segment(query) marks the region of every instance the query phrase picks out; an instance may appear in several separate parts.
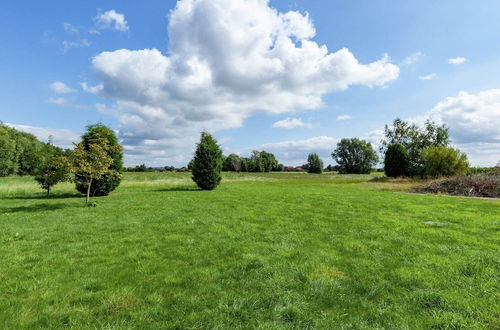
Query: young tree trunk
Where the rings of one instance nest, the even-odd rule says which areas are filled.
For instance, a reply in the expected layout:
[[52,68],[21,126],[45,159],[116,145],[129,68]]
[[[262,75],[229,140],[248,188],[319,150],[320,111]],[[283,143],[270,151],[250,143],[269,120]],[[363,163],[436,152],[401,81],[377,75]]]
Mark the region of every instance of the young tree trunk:
[[87,190],[86,203],[88,205],[90,201],[90,193],[92,181],[92,179],[90,179]]
[[50,187],[48,187],[47,190],[47,197],[51,196],[50,195]]

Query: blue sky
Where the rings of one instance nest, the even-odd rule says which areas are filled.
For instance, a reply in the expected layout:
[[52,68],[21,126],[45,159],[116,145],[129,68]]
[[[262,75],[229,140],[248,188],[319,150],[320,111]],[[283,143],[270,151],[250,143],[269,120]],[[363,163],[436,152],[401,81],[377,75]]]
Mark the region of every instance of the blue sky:
[[[212,0],[150,1],[146,4],[135,1],[90,1],[74,2],[62,1],[4,1],[0,2],[0,19],[4,27],[0,32],[0,120],[44,138],[51,134],[56,142],[65,146],[76,140],[86,125],[100,121],[116,129],[125,147],[127,164],[184,165],[191,157],[194,144],[201,129],[213,131],[227,153],[234,152],[244,155],[257,148],[275,152],[281,162],[292,165],[304,163],[308,152],[317,152],[330,164],[329,155],[339,138],[358,136],[377,144],[380,139],[380,131],[396,117],[421,122],[428,117],[449,125],[454,145],[467,152],[473,165],[494,165],[500,157],[500,1],[356,1]],[[289,42],[296,48],[288,53],[278,49],[279,38]],[[315,44],[313,53],[304,54],[304,43]],[[322,44],[328,47],[328,53],[319,55]],[[273,50],[263,41],[269,34]],[[336,53],[346,47],[349,53]],[[262,48],[252,48],[262,41]]]

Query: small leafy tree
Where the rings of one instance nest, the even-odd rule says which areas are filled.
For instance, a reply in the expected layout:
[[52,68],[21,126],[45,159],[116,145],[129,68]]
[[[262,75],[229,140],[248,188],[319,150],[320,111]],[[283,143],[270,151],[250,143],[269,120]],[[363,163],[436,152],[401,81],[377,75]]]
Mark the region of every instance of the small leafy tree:
[[442,146],[436,147],[429,147],[423,150],[422,151],[422,157],[424,161],[426,174],[433,177],[444,176],[451,176],[465,173],[469,167],[469,165],[466,154],[462,153],[457,149],[450,148]]
[[75,176],[75,181],[79,184],[86,187],[86,204],[89,205],[92,185],[104,177],[116,178],[118,181],[121,176],[119,172],[109,167],[113,164],[113,159],[110,154],[118,151],[119,146],[110,146],[106,139],[96,139],[93,143],[87,144],[83,142],[75,144],[75,148],[72,154],[72,172],[80,174],[81,175]]
[[69,160],[64,156],[59,156],[51,159],[45,164],[40,168],[38,173],[35,177],[35,179],[41,187],[43,189],[47,191],[47,196],[49,196],[51,188],[60,182],[68,181],[70,178],[70,168],[71,168]]
[[213,190],[218,186],[222,178],[221,174],[223,159],[222,151],[214,138],[208,132],[202,132],[200,142],[198,143],[192,165],[192,180],[203,190]]
[[337,145],[337,147],[332,154],[332,158],[336,161],[339,166],[339,172],[345,174],[369,174],[372,168],[378,161],[378,157],[371,144],[363,140],[356,138],[343,138]]
[[323,162],[320,158],[318,154],[314,153],[312,153],[308,155],[307,166],[308,173],[312,173],[321,174],[323,170]]
[[[121,147],[114,131],[105,125],[99,123],[97,124],[87,126],[87,131],[82,136],[82,142],[85,148],[89,148],[90,144],[100,143],[104,141],[108,144],[109,148],[106,149],[108,154],[112,159],[112,163],[110,165],[110,175],[105,174],[93,182],[93,187],[91,191],[91,196],[103,196],[107,195],[112,191],[117,188],[120,183],[121,175],[115,175],[115,172],[119,174],[123,172],[123,149]],[[82,193],[86,193],[88,186],[83,185],[79,182],[88,182],[87,178],[80,178],[84,173],[74,173],[78,180],[76,180],[76,189]]]
[[384,162],[384,170],[385,174],[389,177],[399,177],[408,175],[409,165],[409,156],[408,152],[404,146],[398,143],[394,143],[389,145],[385,153]]

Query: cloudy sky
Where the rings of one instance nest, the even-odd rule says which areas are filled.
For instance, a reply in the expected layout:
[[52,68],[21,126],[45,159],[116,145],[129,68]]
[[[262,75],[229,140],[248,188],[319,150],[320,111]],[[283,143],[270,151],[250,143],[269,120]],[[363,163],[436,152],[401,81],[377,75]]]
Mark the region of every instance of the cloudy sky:
[[201,130],[213,132],[227,154],[232,152],[244,155],[255,149],[271,151],[286,165],[304,164],[309,152],[319,152],[327,164],[332,162],[329,155],[341,137],[361,137],[377,145],[384,127],[397,117],[421,123],[429,118],[448,125],[454,145],[467,152],[473,165],[495,165],[500,155],[500,1],[444,0],[440,1],[342,0],[214,0],[84,1],[74,2],[58,0],[23,2],[7,0],[0,3],[0,19],[4,27],[0,32],[0,121],[45,139],[52,134],[55,143],[66,147],[77,140],[87,124],[101,122],[115,129],[125,148],[127,165],[147,164],[152,166],[185,165],[191,158],[194,146]]

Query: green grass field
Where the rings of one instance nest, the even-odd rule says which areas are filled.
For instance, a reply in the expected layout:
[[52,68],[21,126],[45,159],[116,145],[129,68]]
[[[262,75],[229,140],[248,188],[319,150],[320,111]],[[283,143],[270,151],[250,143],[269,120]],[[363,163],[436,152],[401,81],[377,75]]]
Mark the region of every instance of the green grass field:
[[88,208],[69,183],[57,186],[48,200],[30,177],[0,177],[0,328],[187,328],[259,328],[268,329],[291,328],[369,328],[416,329],[500,328],[499,255],[500,201],[403,193],[411,183],[370,182],[371,176],[314,175],[281,173],[271,174],[226,174],[223,183],[216,191],[196,191],[188,173],[125,174],[122,184],[111,196],[95,199],[98,207]]

